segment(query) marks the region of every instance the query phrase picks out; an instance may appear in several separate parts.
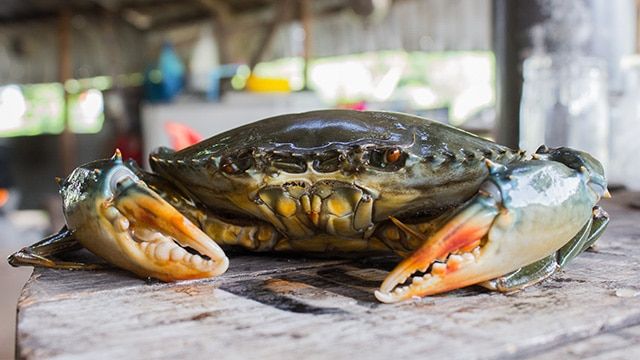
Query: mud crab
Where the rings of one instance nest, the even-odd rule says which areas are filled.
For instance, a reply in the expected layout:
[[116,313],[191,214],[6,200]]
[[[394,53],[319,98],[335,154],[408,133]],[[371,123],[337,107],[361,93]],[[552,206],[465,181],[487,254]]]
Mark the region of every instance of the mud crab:
[[595,242],[608,224],[608,215],[595,204],[608,193],[602,165],[588,154],[567,148],[550,149],[543,146],[529,158],[521,151],[513,150],[449,126],[410,115],[396,113],[331,110],[273,117],[228,131],[180,151],[161,149],[149,156],[153,174],[123,160],[118,152],[111,159],[92,162],[77,168],[59,184],[67,225],[59,232],[10,256],[10,264],[73,269],[94,268],[92,264],[61,261],[57,256],[82,246],[110,263],[139,275],[168,281],[216,276],[226,271],[229,262],[221,247],[237,246],[256,251],[283,251],[348,253],[394,252],[404,258],[384,281],[375,295],[381,302],[394,302],[438,293],[474,284],[507,293],[544,280]]

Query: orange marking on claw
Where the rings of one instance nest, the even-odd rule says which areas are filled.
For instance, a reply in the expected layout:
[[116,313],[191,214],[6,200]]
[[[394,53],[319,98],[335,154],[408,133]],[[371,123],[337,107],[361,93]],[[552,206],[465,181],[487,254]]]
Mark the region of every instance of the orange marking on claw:
[[476,248],[476,247],[480,245],[481,241],[480,239],[476,240],[476,241],[464,246],[459,249],[460,250],[464,252],[469,252]]
[[412,255],[409,259],[412,261],[409,263],[413,266],[420,264],[430,263],[435,259],[442,256],[464,247],[479,243],[479,238],[483,236],[487,228],[466,226],[461,232],[458,226],[447,234],[443,236],[443,240],[439,241],[439,244],[432,244],[428,246],[423,246]]

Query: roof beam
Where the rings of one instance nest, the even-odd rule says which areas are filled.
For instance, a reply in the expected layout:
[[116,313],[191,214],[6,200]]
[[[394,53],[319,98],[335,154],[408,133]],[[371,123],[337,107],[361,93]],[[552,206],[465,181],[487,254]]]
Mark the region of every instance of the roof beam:
[[208,9],[211,15],[214,27],[214,34],[216,37],[218,43],[220,62],[223,64],[228,63],[231,61],[228,41],[232,19],[234,15],[231,8],[228,3],[218,0],[197,0],[201,5]]
[[292,14],[291,15],[292,2],[289,0],[283,0],[278,2],[273,20],[264,27],[264,35],[261,41],[249,62],[249,68],[252,69],[260,62],[264,54],[271,44],[280,25],[290,19]]

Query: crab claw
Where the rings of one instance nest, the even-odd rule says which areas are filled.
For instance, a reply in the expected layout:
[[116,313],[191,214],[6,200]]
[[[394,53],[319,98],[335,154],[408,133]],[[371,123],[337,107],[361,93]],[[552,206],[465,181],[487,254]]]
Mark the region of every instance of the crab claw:
[[210,277],[224,273],[228,266],[228,260],[221,248],[199,228],[139,179],[130,164],[123,163],[118,153],[111,159],[90,163],[76,169],[62,184],[61,191],[67,225],[77,240],[86,248],[114,265],[131,271],[143,277],[151,277],[166,281]]
[[601,169],[576,170],[558,161],[532,160],[511,165],[508,169],[488,163],[490,175],[474,198],[461,207],[446,224],[429,236],[421,233],[395,219],[391,219],[399,228],[422,241],[422,246],[405,259],[388,275],[375,295],[382,302],[390,303],[444,292],[500,277],[552,254],[572,239],[591,218],[593,207],[606,190],[606,183],[601,181],[598,191],[594,191],[593,178],[605,179],[598,173]]
[[[480,195],[436,232],[431,236],[427,236],[412,229],[395,218],[390,218],[398,227],[409,235],[420,239],[423,245],[407,258],[402,261],[385,279],[379,290],[375,292],[375,296],[382,302],[390,303],[415,297],[420,297],[461,287],[478,282],[468,275],[463,276],[462,266],[469,272],[469,265],[479,257],[482,241],[490,229],[499,211],[492,197]],[[401,286],[410,278],[410,284],[406,286]]]

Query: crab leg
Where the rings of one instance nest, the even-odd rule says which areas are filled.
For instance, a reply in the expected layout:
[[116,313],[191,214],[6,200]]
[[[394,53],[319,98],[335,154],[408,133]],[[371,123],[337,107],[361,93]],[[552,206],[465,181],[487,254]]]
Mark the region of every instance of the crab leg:
[[[375,295],[381,302],[393,302],[410,298],[414,296],[423,296],[466,286],[479,281],[472,276],[446,276],[456,272],[463,263],[475,262],[479,251],[479,244],[489,231],[499,211],[493,199],[486,195],[479,195],[441,228],[429,237],[420,233],[394,218],[390,218],[397,226],[408,234],[423,240],[423,245],[391,271]],[[399,286],[418,272],[424,274],[413,277],[408,286]],[[471,251],[466,252],[461,250],[471,248]],[[446,258],[446,262],[437,261]],[[433,288],[432,284],[438,285]]]
[[[555,253],[568,243],[575,243],[576,251],[569,251],[571,257],[585,249],[585,244],[592,244],[602,231],[590,231],[590,222],[606,223],[594,214],[593,208],[602,195],[606,195],[606,185],[583,170],[575,170],[560,162],[535,160],[514,164],[510,169],[488,162],[491,174],[476,196],[464,205],[450,220],[429,236],[422,234],[397,220],[392,219],[397,226],[409,235],[420,239],[422,245],[391,272],[375,294],[381,302],[395,302],[434,294],[498,278],[530,265],[513,284],[532,284],[554,272]],[[554,261],[540,261],[547,258]]]
[[[430,237],[420,233],[392,217],[391,220],[401,229],[409,234],[423,240],[423,245],[410,256],[402,261],[387,277],[382,284],[380,290],[384,292],[390,292],[396,285],[404,282],[418,269],[422,272],[426,272],[429,265],[433,264],[436,259],[445,258],[449,253],[477,242],[486,234],[494,220],[498,210],[490,197],[480,197],[446,224],[438,231]],[[455,284],[451,285],[455,287],[460,287]],[[441,266],[439,262],[436,267]]]
[[549,277],[559,269],[564,267],[568,262],[584,251],[594,243],[600,236],[607,226],[609,219],[608,214],[598,206],[593,208],[593,217],[576,236],[554,254],[524,267],[504,276],[478,284],[489,289],[502,292],[514,292],[535,284]]
[[58,269],[77,270],[93,270],[105,267],[100,264],[65,261],[59,259],[56,257],[81,249],[82,247],[73,236],[73,233],[65,226],[57,233],[53,234],[34,244],[24,248],[8,257],[8,261],[10,265],[15,267],[22,266],[38,266]]

